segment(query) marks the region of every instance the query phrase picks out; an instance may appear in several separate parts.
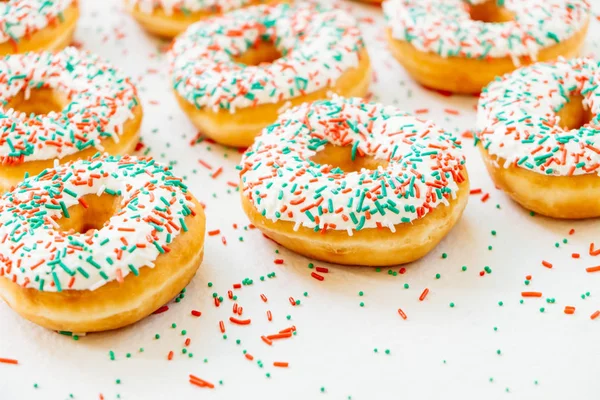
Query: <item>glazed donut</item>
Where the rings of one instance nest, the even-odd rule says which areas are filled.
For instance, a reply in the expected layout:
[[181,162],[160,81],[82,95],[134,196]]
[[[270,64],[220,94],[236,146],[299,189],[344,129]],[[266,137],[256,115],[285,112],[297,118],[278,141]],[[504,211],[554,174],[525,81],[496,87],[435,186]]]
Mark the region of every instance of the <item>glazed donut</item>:
[[329,93],[361,97],[367,93],[371,75],[369,59],[355,19],[344,11],[311,4],[292,6],[283,4],[276,6],[258,6],[232,12],[209,22],[201,22],[191,26],[184,34],[176,39],[171,53],[172,81],[177,100],[199,131],[220,143],[231,146],[248,147],[264,127],[274,122],[282,108],[329,97]]
[[242,205],[251,222],[270,238],[291,250],[315,259],[341,264],[381,266],[403,264],[419,259],[435,247],[460,218],[468,200],[469,182],[459,142],[431,122],[420,120],[393,107],[367,103],[359,99],[335,98],[302,105],[282,114],[276,123],[266,128],[242,158],[240,169]]
[[126,7],[135,19],[149,32],[156,35],[169,38],[173,38],[183,32],[193,23],[202,20],[218,16],[224,13],[237,9],[260,4],[274,4],[287,1],[289,0],[184,0],[180,1],[166,0],[125,0]]
[[576,59],[568,61],[563,60],[553,63],[541,63],[519,69],[490,84],[482,93],[478,108],[478,145],[489,173],[496,185],[502,189],[525,208],[553,218],[587,218],[600,216],[600,111],[600,64],[590,59]]
[[56,51],[68,46],[72,39],[79,15],[78,0],[5,0],[0,3],[0,56],[11,54],[45,50]]
[[138,99],[135,87],[125,75],[94,55],[80,52],[73,47],[54,54],[47,52],[8,56],[0,60],[0,117],[0,193],[20,182],[26,174],[35,175],[53,166],[55,158],[63,162],[93,156],[98,150],[114,154],[132,153],[137,145],[142,117],[142,107]]
[[205,218],[202,208],[179,178],[172,175],[171,170],[148,159],[104,155],[98,158],[61,165],[25,180],[16,189],[0,197],[0,296],[21,316],[48,329],[83,333],[116,329],[133,323],[147,316],[178,294],[192,279],[203,257]]
[[471,4],[458,0],[388,0],[383,6],[388,24],[387,34],[392,54],[418,83],[433,89],[465,94],[477,93],[496,77],[512,71],[517,67],[539,61],[555,60],[560,56],[571,58],[578,54],[585,38],[590,17],[590,6],[587,0],[500,0],[471,0]]

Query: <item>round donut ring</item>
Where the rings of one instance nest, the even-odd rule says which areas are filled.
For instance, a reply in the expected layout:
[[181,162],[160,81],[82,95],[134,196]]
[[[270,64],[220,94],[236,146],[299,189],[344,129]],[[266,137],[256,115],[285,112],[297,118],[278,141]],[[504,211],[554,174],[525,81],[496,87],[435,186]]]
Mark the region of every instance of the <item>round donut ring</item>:
[[527,65],[533,62],[555,60],[561,56],[569,58],[577,56],[583,44],[590,18],[590,6],[587,0],[504,0],[502,6],[495,0],[466,2],[462,0],[387,0],[383,6],[388,24],[388,40],[393,55],[417,82],[433,89],[465,94],[476,94],[496,77],[512,71],[522,65]]
[[576,59],[551,63],[541,63],[520,69],[493,82],[482,93],[478,108],[478,133],[479,147],[489,173],[496,184],[525,208],[553,218],[587,218],[600,216],[600,80],[600,62],[589,59]]
[[360,97],[366,95],[371,77],[370,63],[356,20],[346,12],[313,4],[300,4],[296,6],[283,4],[276,6],[258,6],[232,12],[211,21],[194,24],[182,35],[176,39],[171,52],[172,82],[178,102],[200,132],[222,144],[241,147],[249,146],[262,129],[276,120],[282,108],[329,97],[330,93]]
[[163,37],[172,38],[182,33],[193,23],[206,19],[212,18],[234,10],[255,5],[264,4],[274,4],[289,1],[287,0],[186,0],[174,2],[170,0],[124,0],[127,8],[134,18],[141,24],[144,29],[153,34]]
[[47,52],[8,56],[0,61],[0,193],[20,182],[26,174],[35,175],[53,166],[55,159],[63,163],[91,156],[100,151],[112,154],[123,154],[133,152],[138,142],[143,112],[134,85],[123,73],[93,55],[70,48],[54,54]]
[[52,51],[60,50],[71,43],[79,15],[78,0],[9,0],[0,3],[0,56],[11,54],[45,50]]
[[168,167],[161,166],[151,159],[105,156],[87,161],[79,161],[50,169],[39,175],[25,180],[16,189],[0,198],[0,296],[21,316],[49,329],[82,333],[115,329],[135,322],[148,315],[177,295],[191,280],[202,260],[205,228],[205,220],[202,208],[179,178],[173,176]]
[[460,218],[469,197],[469,180],[457,140],[430,122],[421,120],[390,106],[366,103],[359,99],[336,98],[304,105],[285,112],[276,123],[266,128],[244,155],[241,164],[242,205],[251,222],[266,235],[287,248],[312,258],[340,264],[382,266],[402,264],[417,260],[432,250]]

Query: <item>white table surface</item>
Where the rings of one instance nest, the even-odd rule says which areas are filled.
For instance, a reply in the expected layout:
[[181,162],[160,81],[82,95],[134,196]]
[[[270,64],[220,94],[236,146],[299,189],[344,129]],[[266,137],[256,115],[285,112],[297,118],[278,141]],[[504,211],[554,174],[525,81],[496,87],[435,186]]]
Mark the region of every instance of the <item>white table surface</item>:
[[[469,137],[463,139],[473,189],[482,188],[482,194],[472,195],[462,220],[433,252],[395,277],[384,269],[340,267],[315,262],[330,269],[322,282],[312,279],[309,261],[264,238],[258,230],[246,229],[248,221],[240,206],[235,166],[240,160],[240,152],[203,141],[190,146],[197,133],[172,96],[163,51],[167,43],[152,39],[123,11],[120,0],[82,0],[77,42],[127,71],[138,85],[145,113],[142,131],[144,150],[163,163],[174,163],[176,173],[184,175],[194,194],[206,204],[207,228],[221,233],[206,238],[204,262],[180,302],[167,304],[170,310],[118,331],[73,338],[46,330],[19,317],[2,302],[0,306],[0,357],[19,359],[19,365],[0,364],[0,399],[186,399],[349,399],[418,399],[441,398],[482,399],[595,399],[600,398],[600,386],[595,378],[600,367],[600,318],[591,321],[590,315],[600,307],[600,273],[588,274],[584,268],[600,264],[600,258],[588,255],[590,241],[600,246],[599,221],[557,221],[530,215],[493,186]],[[458,134],[474,128],[476,97],[446,97],[422,88],[410,80],[386,49],[381,13],[378,8],[346,3],[360,18],[374,67],[373,99],[409,111],[429,109],[423,116]],[[252,325],[240,326],[229,323],[233,304],[226,292],[247,277],[254,283],[234,291]],[[596,7],[584,54],[600,54],[600,2],[592,0]],[[267,347],[259,337],[295,325],[298,334]],[[190,373],[215,384],[214,389],[196,387],[187,382]],[[544,297],[522,300],[521,291],[541,291]],[[223,305],[214,307],[213,291],[226,298]],[[290,362],[287,369],[273,367],[274,360]],[[194,357],[182,354],[186,337],[192,339],[187,349]],[[563,313],[565,305],[577,307],[573,316]],[[225,321],[227,339],[219,331],[219,320]],[[424,302],[418,299],[424,288],[431,290]],[[541,266],[542,259],[553,263],[552,270]],[[288,300],[290,296],[302,302],[293,308]],[[409,317],[405,321],[397,314],[400,307]],[[191,309],[203,312],[201,318],[190,315]],[[252,362],[244,357],[244,349],[255,357]],[[479,276],[487,265],[493,273]],[[272,311],[273,321],[267,321],[266,310]],[[259,279],[274,271],[276,278]],[[487,202],[481,202],[483,193],[490,193]],[[528,287],[524,282],[527,275],[533,276]],[[175,352],[172,361],[166,359],[170,351]],[[260,294],[268,296],[268,303],[261,301]],[[210,176],[222,166],[222,174]]]

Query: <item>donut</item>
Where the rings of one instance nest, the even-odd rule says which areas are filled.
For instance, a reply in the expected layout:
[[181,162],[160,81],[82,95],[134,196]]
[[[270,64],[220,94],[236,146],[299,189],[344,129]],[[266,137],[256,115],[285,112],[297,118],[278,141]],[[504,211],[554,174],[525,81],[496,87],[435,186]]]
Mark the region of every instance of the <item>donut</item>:
[[275,4],[286,0],[172,0],[125,0],[125,4],[127,9],[143,28],[152,34],[168,38],[172,38],[183,32],[192,24],[198,21],[211,18],[233,10],[259,4]]
[[0,56],[11,54],[45,50],[56,51],[68,46],[72,39],[79,15],[78,0],[5,0],[0,3]]
[[590,16],[590,3],[586,0],[471,0],[470,4],[460,0],[388,0],[382,5],[388,25],[387,36],[392,54],[406,70],[411,77],[419,83],[432,89],[463,94],[477,94],[496,77],[512,71],[520,66],[534,62],[555,60],[562,56],[568,58],[576,57],[581,49],[588,27]]
[[270,238],[291,250],[315,259],[339,264],[381,266],[403,264],[419,259],[433,249],[458,221],[466,205],[469,194],[469,181],[460,142],[431,122],[421,120],[394,107],[368,103],[356,98],[346,99],[337,97],[299,106],[282,114],[276,123],[266,128],[244,155],[240,167],[242,205],[251,222]]
[[600,88],[600,63],[591,59],[581,58],[567,61],[563,60],[551,63],[540,63],[519,69],[494,81],[481,93],[478,108],[476,140],[487,169],[495,184],[525,208],[549,217],[571,219],[587,218],[600,216]]
[[0,61],[0,193],[20,182],[26,174],[35,175],[53,166],[55,160],[66,162],[81,158],[87,158],[99,151],[117,154],[133,152],[138,142],[142,115],[142,107],[138,99],[135,87],[123,73],[91,54],[68,48],[55,54],[47,52],[10,55]]
[[25,180],[14,189],[0,198],[0,297],[21,316],[48,329],[83,333],[110,330],[132,324],[153,312],[178,294],[190,282],[203,258],[205,219],[202,208],[190,193],[181,179],[173,175],[170,169],[150,159],[103,155],[87,160],[81,160],[62,165]]
[[329,97],[330,93],[361,97],[366,95],[371,77],[369,58],[356,19],[342,10],[325,8],[315,4],[300,4],[296,6],[282,4],[275,6],[257,6],[232,12],[212,21],[195,23],[181,36],[176,39],[171,54],[172,83],[178,102],[200,132],[222,144],[240,147],[248,147],[262,129],[274,122],[283,108]]

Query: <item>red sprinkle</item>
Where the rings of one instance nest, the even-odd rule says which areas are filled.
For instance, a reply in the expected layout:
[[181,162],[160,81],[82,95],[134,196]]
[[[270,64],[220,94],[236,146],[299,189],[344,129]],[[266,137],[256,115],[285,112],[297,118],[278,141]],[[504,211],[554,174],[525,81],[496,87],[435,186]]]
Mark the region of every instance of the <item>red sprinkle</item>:
[[320,281],[323,281],[324,279],[324,277],[314,272],[313,273],[312,271],[311,276],[314,278]]
[[194,317],[198,317],[201,316],[201,312],[196,310],[192,310],[191,313],[191,315],[196,316]]
[[219,321],[219,325],[221,333],[225,333],[225,326],[223,321]]
[[288,362],[275,362],[272,364],[276,367],[279,367],[286,368],[290,365],[289,364]]
[[168,309],[169,311],[169,307],[166,305],[165,305],[161,307],[160,308],[153,312],[153,314],[159,314],[167,311]]
[[328,268],[322,267],[317,267],[315,268],[317,272],[324,273],[328,273]]
[[284,260],[282,259],[275,259],[274,262],[276,264],[283,264],[284,262]]

